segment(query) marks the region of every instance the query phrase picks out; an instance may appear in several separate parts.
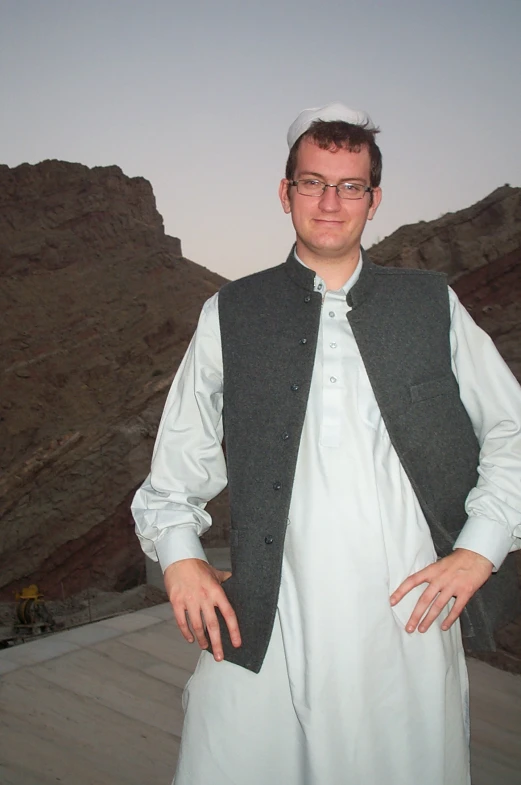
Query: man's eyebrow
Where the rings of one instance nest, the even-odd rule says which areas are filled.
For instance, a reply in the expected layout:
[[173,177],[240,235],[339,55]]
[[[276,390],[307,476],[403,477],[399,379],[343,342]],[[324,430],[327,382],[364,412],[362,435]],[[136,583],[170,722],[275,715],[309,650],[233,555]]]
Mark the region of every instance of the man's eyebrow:
[[325,180],[324,175],[321,174],[316,172],[309,171],[305,171],[300,173],[302,177],[302,175],[311,176],[320,179]]
[[[324,183],[328,179],[322,174],[315,172],[308,171],[304,171],[299,174],[299,177],[310,176],[322,180]],[[367,179],[359,177],[351,177],[347,176],[339,179],[339,182],[356,182],[365,183]]]

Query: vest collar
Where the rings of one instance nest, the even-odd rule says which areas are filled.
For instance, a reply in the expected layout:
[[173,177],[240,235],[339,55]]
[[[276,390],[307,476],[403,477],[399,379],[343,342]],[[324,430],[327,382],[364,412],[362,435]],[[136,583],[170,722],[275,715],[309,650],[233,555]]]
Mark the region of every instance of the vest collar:
[[297,260],[294,253],[295,247],[294,245],[291,249],[286,261],[284,267],[288,275],[295,284],[304,289],[309,291],[314,292],[314,285],[315,275],[314,271],[306,267]]
[[347,304],[354,309],[359,305],[364,302],[371,292],[373,287],[375,275],[379,269],[377,265],[372,262],[362,247],[362,267],[358,281],[354,285],[347,294]]

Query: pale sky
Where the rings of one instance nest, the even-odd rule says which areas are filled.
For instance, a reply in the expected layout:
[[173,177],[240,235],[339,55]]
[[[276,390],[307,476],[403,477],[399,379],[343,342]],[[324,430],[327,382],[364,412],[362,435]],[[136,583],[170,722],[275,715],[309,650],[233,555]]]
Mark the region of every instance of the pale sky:
[[184,256],[232,278],[282,262],[293,240],[292,225],[278,203],[277,188],[286,163],[286,129],[302,109],[338,100],[369,112],[382,131],[378,139],[384,156],[383,203],[364,237],[366,248],[404,224],[429,219],[470,205],[504,183],[521,186],[521,158],[518,139],[521,126],[521,0],[299,0],[253,2],[234,0],[0,0],[0,161],[11,166],[54,158],[91,165],[119,165],[128,176],[142,176],[151,181],[167,233],[181,238]]

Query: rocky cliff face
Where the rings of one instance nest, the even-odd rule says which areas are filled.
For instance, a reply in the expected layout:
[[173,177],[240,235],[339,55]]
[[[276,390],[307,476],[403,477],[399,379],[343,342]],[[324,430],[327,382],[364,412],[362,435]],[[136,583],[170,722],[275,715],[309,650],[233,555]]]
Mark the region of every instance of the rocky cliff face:
[[436,220],[403,226],[379,243],[371,247],[371,256],[375,262],[393,266],[437,270],[447,273],[452,283],[469,272],[489,264],[502,257],[521,248],[521,188],[515,188],[505,185],[470,207],[454,213],[447,213]]
[[[0,403],[0,562],[0,596],[10,600],[13,591],[29,581],[38,583],[48,597],[79,591],[89,584],[108,589],[133,586],[144,574],[144,561],[134,533],[128,507],[133,491],[147,474],[154,437],[167,389],[193,332],[202,303],[225,281],[219,276],[183,258],[179,239],[166,236],[150,184],[142,178],[127,178],[118,167],[94,168],[56,161],[46,161],[35,166],[0,167],[0,296],[2,393]],[[226,517],[224,505],[217,503],[215,536],[219,536]]]

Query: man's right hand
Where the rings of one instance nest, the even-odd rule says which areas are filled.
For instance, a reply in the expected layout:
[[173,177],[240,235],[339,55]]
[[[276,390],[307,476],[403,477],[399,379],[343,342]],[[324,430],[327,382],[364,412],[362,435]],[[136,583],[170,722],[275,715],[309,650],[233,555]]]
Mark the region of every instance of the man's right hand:
[[204,628],[205,624],[212,647],[215,661],[223,660],[223,652],[219,624],[215,610],[217,606],[225,619],[233,646],[237,648],[242,644],[236,615],[221,585],[232,573],[218,570],[203,560],[191,558],[178,561],[168,566],[164,573],[165,587],[171,603],[178,626],[185,639],[191,643],[196,638],[202,650],[208,648],[208,642]]

